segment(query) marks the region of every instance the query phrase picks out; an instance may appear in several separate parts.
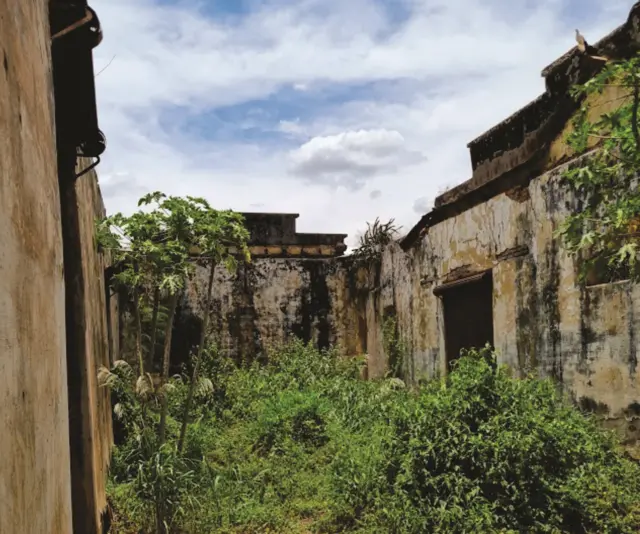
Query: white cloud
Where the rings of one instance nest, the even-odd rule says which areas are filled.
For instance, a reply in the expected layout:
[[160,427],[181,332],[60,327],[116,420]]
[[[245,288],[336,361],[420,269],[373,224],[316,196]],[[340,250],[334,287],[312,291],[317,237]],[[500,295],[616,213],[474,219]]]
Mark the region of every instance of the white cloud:
[[[376,0],[311,0],[256,2],[261,8],[240,21],[213,20],[200,11],[196,1],[186,0],[174,5],[147,0],[93,0],[92,4],[101,18],[105,39],[95,51],[96,72],[115,59],[96,79],[100,123],[108,138],[108,149],[99,170],[109,211],[133,209],[139,191],[159,189],[172,194],[195,194],[208,197],[216,206],[245,210],[260,204],[265,211],[299,211],[301,231],[349,232],[353,237],[367,220],[394,218],[407,229],[419,218],[413,209],[416,197],[431,199],[444,187],[467,179],[471,171],[466,143],[544,91],[540,70],[574,45],[574,20],[566,20],[566,13],[575,13],[582,32],[592,43],[624,21],[634,0],[609,0],[599,8],[594,1],[582,10],[569,10],[575,0],[546,0],[512,3],[507,0],[401,0],[410,12],[407,22],[396,28]],[[239,137],[216,142],[182,130],[181,117],[165,118],[162,111],[176,105],[192,118],[228,105],[268,98],[284,86],[307,98],[323,88],[352,84],[383,83],[379,89],[324,106],[323,113],[284,120],[266,113],[244,118],[243,126],[259,126],[297,142],[297,149],[253,138]],[[241,128],[240,124],[211,121],[204,126],[210,130]],[[409,155],[422,153],[428,158],[416,164]],[[368,196],[371,190],[380,191],[382,201]],[[366,182],[367,190],[355,188]]]
[[311,182],[326,184],[332,186],[342,186],[352,190],[360,189],[367,181],[385,172],[392,173],[403,167],[417,163],[424,159],[421,154],[406,149],[404,139],[400,133],[383,129],[373,130],[348,131],[335,135],[320,137],[315,137],[291,153],[292,173]]

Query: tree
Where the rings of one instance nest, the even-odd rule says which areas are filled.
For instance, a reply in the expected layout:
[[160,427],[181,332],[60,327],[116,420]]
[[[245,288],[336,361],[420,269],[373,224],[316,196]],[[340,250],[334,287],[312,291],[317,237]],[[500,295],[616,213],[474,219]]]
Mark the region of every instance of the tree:
[[[118,271],[111,282],[118,288],[124,290],[130,295],[135,332],[135,351],[142,387],[153,389],[150,373],[155,345],[155,332],[160,295],[165,295],[169,301],[169,316],[165,326],[162,374],[163,382],[167,381],[172,322],[179,294],[193,270],[190,260],[189,251],[194,241],[190,226],[192,207],[188,200],[172,197],[156,192],[140,198],[137,206],[152,207],[147,211],[139,211],[127,217],[119,213],[100,221],[98,233],[101,246],[110,250]],[[141,309],[150,299],[153,294],[154,317],[152,321],[151,344],[148,350],[149,355],[146,368],[143,359]]]
[[164,252],[155,242],[161,230],[161,222],[158,214],[139,211],[128,217],[119,213],[99,221],[97,235],[99,246],[110,251],[117,272],[110,281],[116,290],[124,291],[129,295],[134,324],[135,354],[138,365],[139,390],[148,390],[152,382],[146,371],[143,355],[143,337],[141,315],[140,311],[147,288],[156,283],[157,265]]
[[[135,353],[139,371],[136,388],[138,400],[143,403],[142,418],[144,422],[146,402],[152,398],[160,401],[160,414],[154,455],[156,459],[172,457],[165,454],[167,438],[168,394],[172,385],[169,377],[171,365],[171,343],[174,320],[179,299],[189,279],[195,271],[196,261],[204,262],[211,267],[207,297],[207,313],[212,302],[214,269],[218,264],[225,263],[229,269],[235,268],[237,253],[245,260],[250,259],[247,246],[248,232],[244,229],[242,215],[229,211],[219,211],[212,208],[203,198],[165,196],[162,192],[154,192],[141,198],[137,206],[145,208],[128,217],[118,213],[99,222],[97,232],[99,245],[110,250],[119,269],[112,282],[130,295],[135,334]],[[155,349],[161,299],[167,301],[167,316],[165,321],[160,385],[156,388],[151,374]],[[183,426],[177,452],[182,449],[193,392],[198,378],[198,368],[207,329],[208,313],[206,314],[185,410]],[[158,532],[165,532],[167,512],[164,496],[166,491],[157,472],[150,477],[158,482],[155,489],[156,525]],[[151,303],[151,333],[146,367],[143,355],[143,327],[141,317],[141,308],[149,309]],[[147,462],[153,469],[162,470],[162,466],[154,462]],[[108,370],[100,370],[103,377],[112,377]]]
[[250,254],[247,245],[249,233],[244,226],[243,219],[240,214],[229,211],[214,211],[204,199],[191,199],[201,207],[198,218],[194,221],[195,231],[198,236],[197,246],[200,257],[209,268],[209,272],[205,310],[188,393],[185,405],[178,447],[179,452],[183,449],[193,396],[199,379],[199,369],[203,350],[207,343],[207,334],[212,302],[215,271],[216,267],[221,263],[225,265],[229,271],[234,271],[237,266],[236,256],[250,262]]
[[[571,253],[581,259],[581,278],[594,269],[607,271],[609,277],[637,279],[640,274],[638,261],[640,232],[640,192],[638,188],[638,173],[640,169],[640,130],[638,113],[640,104],[640,55],[630,59],[609,64],[591,80],[573,89],[573,95],[583,103],[573,122],[574,131],[568,137],[569,145],[580,158],[564,172],[563,178],[575,191],[582,204],[577,211],[566,218],[558,232]],[[592,97],[612,90],[622,92],[613,99],[620,104],[612,111],[601,114],[594,120],[591,116],[599,114]],[[595,151],[587,151],[595,146]]]

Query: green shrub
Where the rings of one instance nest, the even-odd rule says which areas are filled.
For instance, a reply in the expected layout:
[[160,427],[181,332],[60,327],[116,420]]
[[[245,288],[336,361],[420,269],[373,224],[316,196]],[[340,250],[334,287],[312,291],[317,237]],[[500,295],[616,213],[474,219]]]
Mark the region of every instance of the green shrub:
[[[365,382],[358,379],[358,361],[341,359],[335,351],[319,352],[298,341],[280,348],[266,364],[238,367],[222,363],[210,372],[217,399],[201,399],[197,419],[189,428],[183,457],[167,451],[163,461],[171,468],[165,482],[174,525],[189,533],[313,532],[394,533],[398,534],[483,532],[490,533],[631,533],[640,530],[640,467],[625,459],[614,436],[599,428],[595,420],[573,409],[550,380],[512,379],[487,349],[464,354],[447,380],[433,380],[414,392],[395,379]],[[143,489],[157,487],[154,481],[141,480],[134,466],[146,465],[145,473],[154,473],[148,462],[158,461],[137,451],[142,441],[131,440],[114,455],[114,479],[110,486],[110,497],[125,528],[146,528],[144,503],[152,497]],[[177,422],[171,420],[168,428],[172,437]]]
[[265,401],[259,414],[256,423],[255,434],[256,450],[263,453],[284,452],[288,441],[310,447],[321,447],[326,444],[328,438],[326,432],[326,419],[329,408],[326,402],[317,393],[286,390],[278,394],[272,399]]

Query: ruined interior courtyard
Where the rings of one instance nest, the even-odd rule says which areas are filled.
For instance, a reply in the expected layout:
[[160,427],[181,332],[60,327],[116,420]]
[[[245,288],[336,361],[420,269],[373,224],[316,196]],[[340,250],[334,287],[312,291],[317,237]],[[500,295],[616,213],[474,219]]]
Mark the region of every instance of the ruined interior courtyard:
[[[347,356],[366,355],[365,377],[376,380],[392,371],[408,385],[447,375],[462,349],[490,344],[515,375],[552,377],[582,409],[594,413],[633,450],[640,439],[640,285],[629,279],[578,278],[578,266],[555,233],[564,218],[578,208],[579,200],[558,178],[576,159],[565,141],[578,106],[569,88],[592,77],[602,65],[572,49],[542,71],[546,89],[537,99],[468,144],[472,178],[437,197],[433,208],[405,235],[385,246],[375,260],[365,265],[346,252],[346,234],[298,233],[295,213],[245,213],[252,261],[231,274],[221,266],[216,271],[212,306],[206,309],[207,270],[199,268],[180,302],[173,351],[184,354],[199,337],[203,316],[209,313],[211,331],[225,355],[250,362],[293,335],[322,349],[337,347]],[[100,44],[98,15],[82,1],[59,0],[24,2],[0,0],[0,96],[0,302],[0,421],[4,429],[0,437],[0,533],[101,533],[108,528],[106,487],[113,436],[111,397],[96,381],[99,367],[109,367],[120,357],[123,317],[120,300],[109,288],[110,256],[95,246],[95,220],[106,214],[99,184],[99,159],[106,144],[97,119],[92,49]],[[617,57],[628,57],[640,50],[640,3],[634,6],[627,21],[597,44],[598,49]],[[71,44],[52,42],[52,36],[84,13],[93,21],[91,29],[76,36]],[[390,355],[384,329],[391,318],[403,352]],[[602,114],[616,105],[618,87],[596,96]]]

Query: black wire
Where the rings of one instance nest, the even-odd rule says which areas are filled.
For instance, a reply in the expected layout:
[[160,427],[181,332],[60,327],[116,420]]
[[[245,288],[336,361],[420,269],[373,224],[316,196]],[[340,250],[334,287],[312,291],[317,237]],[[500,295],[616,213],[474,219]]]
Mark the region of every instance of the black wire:
[[100,162],[101,161],[99,156],[96,156],[96,161],[76,175],[75,179],[81,178],[80,177],[94,169]]

